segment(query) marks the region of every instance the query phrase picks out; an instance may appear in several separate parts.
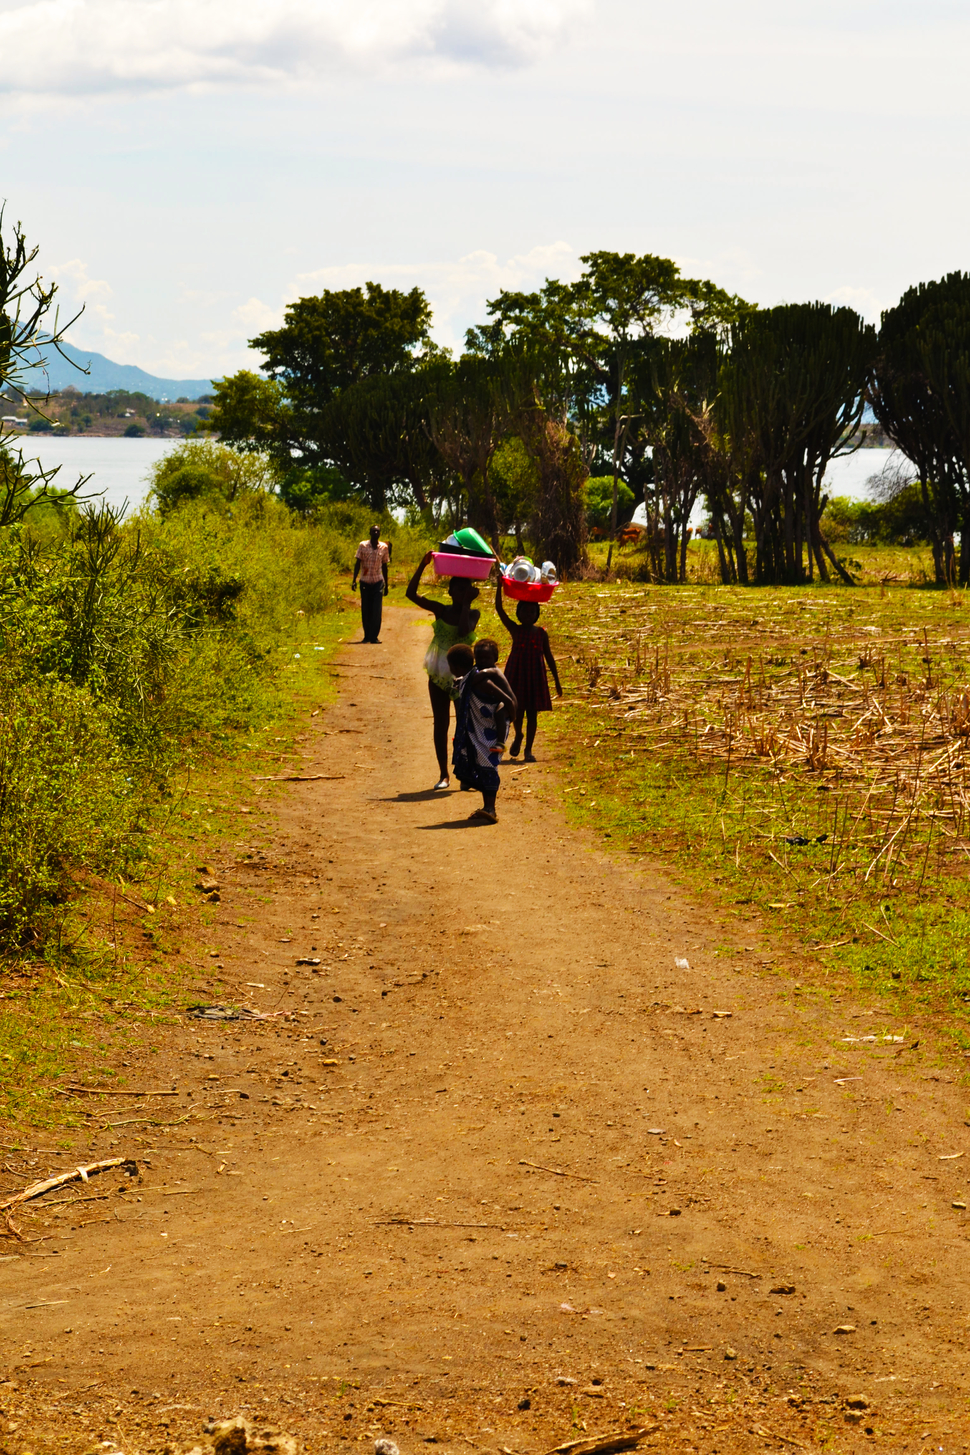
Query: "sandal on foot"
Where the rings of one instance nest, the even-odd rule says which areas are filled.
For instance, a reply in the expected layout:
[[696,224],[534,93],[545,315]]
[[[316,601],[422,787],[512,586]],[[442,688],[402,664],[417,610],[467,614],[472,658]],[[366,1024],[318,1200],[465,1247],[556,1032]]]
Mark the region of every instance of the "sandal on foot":
[[491,823],[497,823],[498,819],[497,814],[489,811],[483,808],[478,808],[468,816],[470,820],[483,819]]
[[437,781],[434,785],[434,790],[439,790],[448,789],[450,786],[450,780],[448,776],[444,776]]
[[534,754],[530,752],[526,752],[523,759],[524,762],[536,762],[537,760]]

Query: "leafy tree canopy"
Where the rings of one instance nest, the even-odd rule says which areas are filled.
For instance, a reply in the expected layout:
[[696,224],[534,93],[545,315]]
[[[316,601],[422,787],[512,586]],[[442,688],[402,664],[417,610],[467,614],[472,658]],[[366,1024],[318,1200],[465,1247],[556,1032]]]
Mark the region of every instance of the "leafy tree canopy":
[[214,404],[205,427],[240,450],[276,451],[288,434],[285,424],[286,405],[283,386],[252,371],[242,370],[233,375],[214,382]]
[[433,350],[428,330],[432,312],[424,292],[417,287],[406,293],[368,282],[365,289],[326,290],[319,296],[299,299],[287,308],[283,327],[265,332],[251,340],[251,346],[265,355],[265,369],[270,378],[284,382],[289,400],[297,409],[319,410],[339,392],[373,374],[389,374],[414,368],[417,349]]
[[294,466],[282,475],[279,485],[279,496],[286,505],[304,515],[308,515],[322,506],[343,503],[358,498],[357,488],[336,466],[318,465],[302,468]]
[[[347,440],[348,411],[334,411],[344,395],[359,390],[368,383],[403,376],[443,354],[429,337],[431,310],[424,292],[418,288],[405,292],[368,282],[365,289],[326,290],[319,296],[301,298],[287,308],[283,325],[251,339],[250,346],[264,354],[264,375],[244,370],[215,384],[215,404],[207,427],[238,449],[271,453],[288,480],[294,466],[318,472],[337,466],[378,509],[387,494],[388,480],[386,441],[378,461],[365,460],[358,475],[347,476],[349,461],[360,462],[363,449]],[[306,480],[295,486],[305,507],[316,495],[316,486]],[[352,414],[359,423],[363,413],[357,408]]]

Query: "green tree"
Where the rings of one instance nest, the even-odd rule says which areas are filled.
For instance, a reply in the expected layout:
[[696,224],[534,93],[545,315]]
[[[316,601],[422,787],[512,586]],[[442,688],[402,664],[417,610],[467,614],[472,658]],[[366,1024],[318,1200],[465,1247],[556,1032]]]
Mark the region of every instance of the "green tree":
[[929,291],[928,304],[917,327],[917,346],[929,396],[942,411],[947,428],[938,453],[941,480],[947,483],[960,536],[959,579],[961,587],[970,584],[970,274],[953,273]]
[[554,561],[564,579],[567,573],[581,569],[585,563],[587,537],[583,490],[589,471],[578,438],[561,418],[550,413],[542,403],[542,373],[530,394],[521,393],[514,415],[514,428],[535,463],[538,484],[531,534],[537,556]]
[[342,391],[370,377],[413,370],[421,350],[433,350],[428,331],[431,314],[425,294],[418,287],[406,293],[368,282],[365,289],[327,290],[319,296],[302,298],[287,308],[283,325],[251,339],[251,346],[264,355],[264,373],[282,386],[287,406],[279,421],[291,447],[312,464],[328,463],[332,446],[325,427],[326,408]]
[[719,434],[731,456],[735,490],[734,516],[750,511],[754,523],[757,579],[761,582],[797,584],[813,578],[815,566],[821,579],[828,580],[826,558],[849,585],[853,580],[835,556],[821,530],[823,475],[831,458],[852,451],[851,437],[858,436],[875,347],[875,332],[853,310],[816,303],[780,306],[748,315],[732,326],[729,352],[719,372],[716,410]]
[[628,396],[627,379],[630,362],[638,344],[656,334],[658,327],[682,310],[705,288],[709,297],[705,312],[714,308],[716,299],[726,305],[729,297],[706,285],[683,279],[675,262],[653,255],[622,254],[600,251],[581,256],[586,268],[575,289],[590,322],[586,341],[606,376],[612,428],[612,476],[614,481],[610,523],[611,541],[616,535],[619,484],[630,428],[638,417],[633,402]]
[[344,389],[368,376],[411,369],[418,346],[432,347],[428,332],[431,313],[425,294],[417,287],[406,293],[368,282],[365,289],[326,290],[320,296],[301,298],[286,309],[284,324],[279,329],[269,330],[251,340],[251,346],[266,355],[266,371],[271,378],[283,380],[294,406],[315,410]]
[[167,515],[184,503],[192,500],[211,499],[214,504],[229,505],[243,494],[255,495],[273,493],[277,484],[274,465],[265,457],[250,453],[244,454],[214,441],[183,443],[158,461],[152,468],[150,495],[163,515]]
[[382,511],[389,505],[406,506],[412,500],[420,512],[427,512],[439,496],[447,492],[449,468],[431,438],[429,403],[440,373],[449,373],[449,363],[429,363],[412,372],[374,374],[341,391],[328,407],[322,429],[333,458],[349,480],[356,481],[373,509]]
[[429,388],[427,396],[428,428],[432,441],[449,469],[461,479],[469,523],[491,541],[494,550],[499,553],[499,508],[489,471],[494,453],[513,425],[517,387],[517,362],[508,352],[489,357],[467,355],[454,363],[444,362],[429,372]]
[[[268,452],[277,460],[284,475],[290,479],[294,468],[308,480],[326,478],[320,473],[335,466],[377,510],[385,508],[389,486],[402,472],[388,462],[388,430],[393,424],[395,399],[363,391],[342,408],[342,397],[371,381],[402,377],[441,353],[429,338],[430,308],[422,289],[404,292],[368,282],[365,289],[327,290],[318,296],[301,298],[287,308],[283,325],[251,339],[250,346],[263,354],[263,375],[245,370],[218,382],[208,428],[240,451]],[[363,420],[380,424],[382,439],[368,452]],[[409,457],[413,465],[418,454],[415,447]]]
[[[605,533],[611,528],[614,479],[612,475],[588,477],[584,490],[587,523],[590,528]],[[622,480],[616,483],[618,501],[617,523],[624,524],[632,517],[636,503],[634,493]]]
[[688,526],[696,500],[702,492],[708,493],[721,474],[719,457],[714,445],[712,409],[717,393],[719,367],[723,353],[720,340],[713,330],[701,330],[683,339],[655,338],[643,341],[630,364],[630,392],[637,415],[636,438],[650,443],[652,478],[644,499],[648,547],[654,579],[661,582],[686,581]]
[[[600,251],[583,255],[584,272],[572,285],[548,279],[543,289],[533,293],[503,293],[487,305],[491,322],[469,332],[466,343],[471,351],[495,354],[512,342],[525,346],[534,358],[543,357],[541,402],[550,418],[576,435],[586,465],[598,458],[611,470],[618,507],[620,482],[632,465],[630,484],[643,487],[652,477],[648,442],[642,428],[643,413],[630,382],[631,368],[639,353],[651,344],[659,330],[682,324],[692,330],[724,329],[752,307],[704,280],[683,279],[674,261],[653,256]],[[615,533],[616,512],[611,502],[611,535]]]
[[514,536],[518,555],[525,553],[524,530],[535,514],[539,487],[538,471],[521,438],[516,435],[509,435],[499,445],[491,458],[490,479],[500,523],[503,532]]
[[[873,411],[890,438],[914,464],[930,525],[929,535],[938,585],[955,579],[954,536],[965,513],[966,479],[966,452],[953,421],[959,417],[967,344],[946,327],[951,310],[955,328],[965,311],[970,282],[968,275],[953,273],[938,281],[920,284],[906,291],[897,305],[882,314],[874,373],[868,392]],[[965,532],[960,564],[961,580],[970,565],[970,543]]]
[[358,493],[354,484],[335,465],[303,466],[291,465],[289,469],[284,470],[279,479],[279,497],[287,506],[303,515],[309,515],[322,506],[346,502],[357,498]]
[[205,422],[206,431],[219,435],[222,441],[243,452],[286,453],[284,442],[290,432],[285,416],[286,412],[285,391],[277,381],[267,379],[252,371],[240,370],[236,374],[213,382],[214,403]]

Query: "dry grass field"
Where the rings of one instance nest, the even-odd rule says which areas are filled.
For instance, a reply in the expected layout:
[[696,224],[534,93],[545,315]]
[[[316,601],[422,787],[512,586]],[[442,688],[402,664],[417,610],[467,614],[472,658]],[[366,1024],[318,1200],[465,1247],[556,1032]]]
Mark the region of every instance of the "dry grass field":
[[543,615],[564,670],[570,706],[555,722],[560,751],[571,766],[574,812],[640,851],[674,855],[696,882],[715,886],[726,900],[755,909],[829,963],[841,963],[887,991],[943,1000],[961,1021],[970,986],[966,960],[967,882],[970,861],[970,614],[964,594],[898,583],[922,575],[920,559],[887,561],[872,551],[863,576],[884,567],[880,586],[742,590],[702,584],[673,588],[626,582],[569,586]]

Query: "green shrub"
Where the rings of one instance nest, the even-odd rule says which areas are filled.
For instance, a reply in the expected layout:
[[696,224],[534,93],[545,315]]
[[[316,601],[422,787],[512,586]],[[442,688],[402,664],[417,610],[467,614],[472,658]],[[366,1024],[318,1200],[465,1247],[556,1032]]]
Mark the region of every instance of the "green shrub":
[[78,870],[129,871],[144,853],[151,810],[192,755],[265,719],[273,706],[280,645],[291,638],[298,617],[312,617],[333,607],[337,535],[311,529],[272,497],[251,495],[239,498],[231,512],[197,500],[164,516],[147,511],[123,525],[110,509],[81,511],[58,537],[38,538],[26,524],[0,534],[0,946],[44,937]]
[[919,485],[910,483],[895,491],[888,499],[881,501],[860,501],[845,497],[834,497],[828,501],[821,518],[822,529],[830,544],[875,545],[909,545],[927,540],[930,523]]
[[[611,475],[606,477],[589,477],[584,488],[587,524],[591,528],[607,529],[610,525],[612,513],[613,480]],[[617,523],[622,526],[632,518],[635,505],[635,495],[621,479],[617,487]]]
[[111,712],[85,689],[52,679],[25,682],[9,671],[0,680],[0,942],[9,945],[42,940],[50,923],[50,911],[70,895],[72,870],[80,866],[105,872],[130,864],[143,804],[114,733]]
[[277,482],[275,469],[265,455],[251,453],[240,453],[212,440],[187,442],[175,448],[154,465],[151,472],[151,497],[163,514],[189,501],[206,499],[231,503],[243,495],[267,493],[275,490]]
[[[130,873],[147,851],[153,815],[187,764],[267,720],[278,707],[280,670],[291,661],[294,637],[335,606],[349,579],[358,541],[364,538],[374,516],[357,502],[327,505],[304,518],[255,482],[261,464],[208,443],[175,450],[176,468],[155,474],[165,489],[184,469],[241,467],[243,482],[230,502],[218,483],[195,496],[172,489],[165,510],[148,507],[124,523],[111,509],[31,507],[22,523],[0,530],[0,948],[44,943],[79,872]],[[429,544],[422,532],[387,517],[378,523],[394,547],[396,568],[410,569]]]
[[321,465],[309,467],[295,467],[282,475],[279,486],[279,493],[284,502],[293,509],[305,514],[333,503],[360,499],[357,488],[334,466]]

